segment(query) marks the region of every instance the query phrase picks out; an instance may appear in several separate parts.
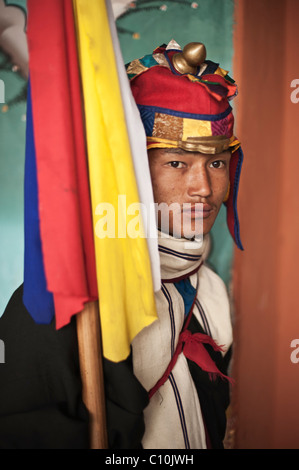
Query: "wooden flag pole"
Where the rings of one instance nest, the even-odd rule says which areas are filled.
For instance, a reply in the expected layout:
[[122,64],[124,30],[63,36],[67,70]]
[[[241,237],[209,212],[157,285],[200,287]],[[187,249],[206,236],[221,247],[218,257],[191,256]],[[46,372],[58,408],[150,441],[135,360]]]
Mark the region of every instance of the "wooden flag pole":
[[83,388],[83,400],[89,412],[90,418],[90,449],[108,449],[108,444],[106,424],[105,400],[102,359],[102,354],[100,324],[98,302],[91,302],[86,304],[82,312],[76,315],[80,365]]

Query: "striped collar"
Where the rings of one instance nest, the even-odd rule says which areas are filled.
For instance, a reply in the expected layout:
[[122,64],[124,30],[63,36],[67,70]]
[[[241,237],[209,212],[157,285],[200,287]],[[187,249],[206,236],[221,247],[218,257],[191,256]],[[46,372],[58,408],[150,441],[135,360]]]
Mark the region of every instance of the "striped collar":
[[158,242],[160,258],[160,262],[162,282],[174,282],[187,277],[196,272],[207,257],[209,249],[209,237],[205,235],[203,242],[191,241],[181,238],[176,238],[158,232]]

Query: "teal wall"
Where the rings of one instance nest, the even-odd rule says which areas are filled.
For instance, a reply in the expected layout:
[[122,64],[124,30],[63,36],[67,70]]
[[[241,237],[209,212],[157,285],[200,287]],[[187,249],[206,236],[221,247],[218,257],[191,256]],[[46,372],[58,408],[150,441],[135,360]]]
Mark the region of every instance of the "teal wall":
[[[160,44],[169,42],[173,37],[182,46],[191,41],[200,41],[205,43],[208,57],[215,61],[219,61],[222,67],[232,71],[232,52],[233,13],[234,7],[233,0],[197,0],[198,8],[191,8],[191,1],[153,1],[139,0],[134,8],[117,20],[120,41],[125,63],[149,53]],[[0,102],[0,264],[0,316],[14,289],[23,281],[23,253],[24,249],[23,230],[23,190],[25,143],[25,124],[26,102],[21,101],[6,108]],[[232,254],[232,242],[226,226],[226,212],[223,208],[212,231],[213,248],[209,261],[227,284],[229,284]],[[0,66],[0,78],[5,84],[5,100],[7,104],[22,92],[25,82],[19,75]],[[0,54],[0,64],[3,64],[4,56]],[[25,6],[25,0],[19,0],[20,5]]]
[[0,248],[0,316],[13,291],[23,280],[23,253],[24,249],[23,220],[23,198],[25,149],[26,111],[26,103],[23,98],[26,82],[17,73],[13,72],[11,64],[4,65],[6,57],[0,53],[0,79],[4,82],[5,92],[5,103],[0,103]]
[[[140,0],[136,2],[136,7],[129,10],[118,19],[117,23],[122,51],[125,62],[141,57],[163,43],[167,43],[173,38],[182,46],[191,41],[200,41],[206,45],[208,58],[220,63],[223,68],[231,71],[232,57],[232,37],[234,4],[233,0],[200,0],[193,2],[189,0],[181,1],[145,1]],[[198,8],[191,8],[192,3],[198,3]],[[134,33],[139,35],[139,39],[134,39]],[[160,10],[164,5],[167,10]]]

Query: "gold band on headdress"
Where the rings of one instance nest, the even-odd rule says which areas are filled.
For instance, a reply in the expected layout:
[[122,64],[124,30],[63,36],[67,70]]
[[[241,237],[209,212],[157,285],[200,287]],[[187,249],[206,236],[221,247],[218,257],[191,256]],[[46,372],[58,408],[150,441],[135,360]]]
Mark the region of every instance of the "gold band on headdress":
[[186,151],[195,152],[199,152],[205,154],[217,154],[229,149],[233,152],[237,150],[240,146],[240,142],[233,136],[230,138],[221,135],[219,136],[209,136],[193,137],[189,137],[185,140],[178,140],[176,141],[168,139],[164,139],[155,137],[147,137],[147,149],[158,148],[178,148],[182,149]]

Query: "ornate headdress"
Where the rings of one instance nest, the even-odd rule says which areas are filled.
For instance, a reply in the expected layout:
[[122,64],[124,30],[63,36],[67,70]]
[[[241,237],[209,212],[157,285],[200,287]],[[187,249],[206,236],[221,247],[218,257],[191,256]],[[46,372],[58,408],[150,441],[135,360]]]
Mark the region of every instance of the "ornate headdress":
[[229,192],[224,202],[227,208],[227,221],[229,230],[238,247],[243,250],[240,238],[237,210],[237,195],[243,155],[240,144],[233,133],[234,117],[229,102],[237,93],[237,87],[226,71],[220,68],[218,64],[206,59],[206,53],[205,46],[201,43],[191,43],[186,45],[183,50],[173,39],[168,45],[162,45],[151,54],[139,59],[134,60],[127,65],[127,73],[130,80],[132,92],[140,112],[147,138],[147,148],[181,148],[187,151],[215,154],[231,149],[232,154],[230,164],[230,187]]

